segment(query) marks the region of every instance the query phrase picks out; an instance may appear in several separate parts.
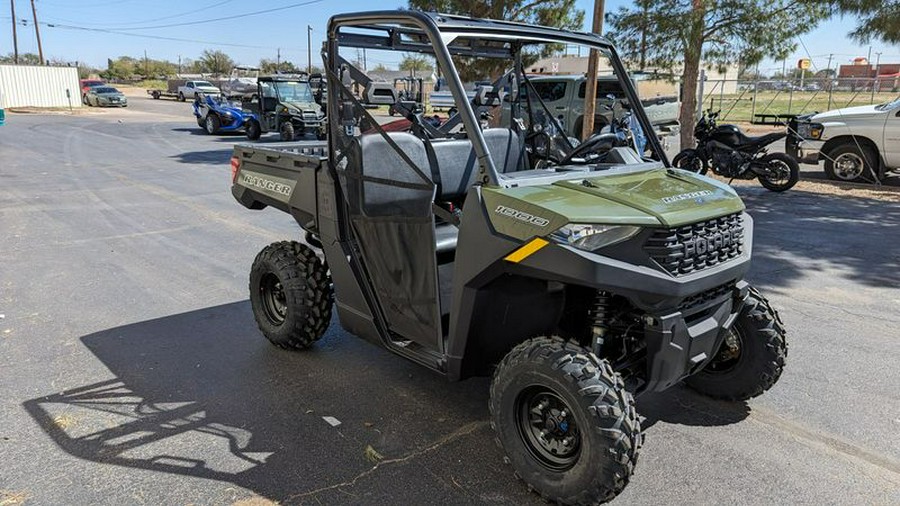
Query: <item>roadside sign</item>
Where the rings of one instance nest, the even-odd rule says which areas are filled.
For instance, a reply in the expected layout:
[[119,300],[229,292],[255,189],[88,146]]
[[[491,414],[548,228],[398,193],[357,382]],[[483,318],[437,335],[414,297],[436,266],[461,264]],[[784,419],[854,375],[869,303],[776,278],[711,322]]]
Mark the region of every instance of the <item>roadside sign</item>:
[[810,68],[811,64],[811,60],[810,59],[802,58],[804,59],[799,59],[798,62],[797,68],[799,69],[806,70]]

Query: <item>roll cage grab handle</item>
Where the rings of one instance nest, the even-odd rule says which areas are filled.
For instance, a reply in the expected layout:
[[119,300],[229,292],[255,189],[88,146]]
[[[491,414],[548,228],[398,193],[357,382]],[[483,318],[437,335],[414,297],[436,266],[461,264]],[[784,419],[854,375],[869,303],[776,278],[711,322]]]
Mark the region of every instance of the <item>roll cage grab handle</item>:
[[[486,145],[480,126],[466,94],[463,85],[439,30],[430,17],[416,11],[394,12],[382,12],[338,15],[331,18],[328,29],[328,62],[336,62],[340,60],[338,53],[339,45],[339,31],[341,27],[365,27],[374,23],[386,23],[413,24],[422,29],[429,39],[439,66],[449,71],[444,74],[455,101],[458,105],[458,112],[471,141],[479,164],[478,183],[499,185],[498,173]],[[338,118],[337,101],[331,100],[328,105],[328,117]],[[339,90],[329,89],[329,95],[333,92],[338,96]],[[329,80],[329,88],[334,88],[337,83],[333,83]],[[330,122],[333,126],[337,122]]]

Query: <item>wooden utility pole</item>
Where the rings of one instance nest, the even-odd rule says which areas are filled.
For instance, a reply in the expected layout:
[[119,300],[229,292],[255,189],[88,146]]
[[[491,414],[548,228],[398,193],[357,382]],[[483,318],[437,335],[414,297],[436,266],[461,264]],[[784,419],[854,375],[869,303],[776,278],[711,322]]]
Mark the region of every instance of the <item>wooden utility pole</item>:
[[42,48],[41,38],[39,28],[39,24],[37,16],[35,7],[34,0],[31,0],[31,8],[32,6],[34,24],[36,35],[38,49],[41,65],[45,65],[46,63],[44,59]]
[[[589,55],[584,108],[584,115],[582,121],[582,140],[588,139],[593,133],[596,108],[597,77],[599,61],[599,52],[592,48]],[[598,35],[602,33],[605,0],[594,0],[594,6],[592,32]]]
[[12,31],[13,36],[14,50],[14,63],[17,64],[19,63],[18,58],[18,53],[17,30],[17,22],[15,10],[15,0],[11,0]]

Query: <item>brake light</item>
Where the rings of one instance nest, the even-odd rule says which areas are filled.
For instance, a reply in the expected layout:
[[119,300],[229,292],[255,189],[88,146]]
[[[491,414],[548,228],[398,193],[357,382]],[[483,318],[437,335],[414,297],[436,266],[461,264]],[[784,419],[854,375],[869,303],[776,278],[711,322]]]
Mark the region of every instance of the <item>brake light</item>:
[[231,177],[233,185],[236,181],[237,175],[240,169],[241,160],[237,157],[231,157]]

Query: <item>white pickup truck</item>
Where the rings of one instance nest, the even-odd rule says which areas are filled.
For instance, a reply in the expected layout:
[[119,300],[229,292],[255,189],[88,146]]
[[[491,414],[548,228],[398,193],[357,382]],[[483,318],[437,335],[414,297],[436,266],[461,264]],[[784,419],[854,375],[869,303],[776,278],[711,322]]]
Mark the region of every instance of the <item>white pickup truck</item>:
[[829,178],[842,181],[864,181],[881,180],[891,171],[900,168],[900,98],[883,104],[846,108],[800,117],[791,124],[796,135],[788,138],[787,151],[795,156],[801,163],[816,164],[823,160],[826,174]]

